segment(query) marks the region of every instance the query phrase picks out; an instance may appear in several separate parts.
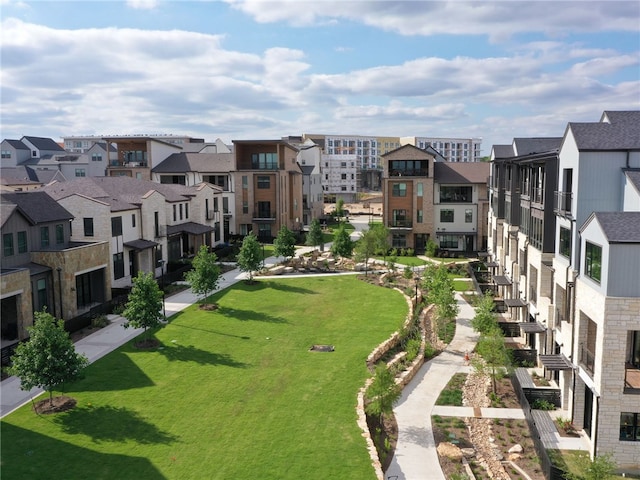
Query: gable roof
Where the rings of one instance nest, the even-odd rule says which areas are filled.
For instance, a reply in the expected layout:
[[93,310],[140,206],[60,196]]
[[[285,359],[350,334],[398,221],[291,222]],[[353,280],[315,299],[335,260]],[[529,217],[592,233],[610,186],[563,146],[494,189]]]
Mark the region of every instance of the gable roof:
[[492,149],[495,159],[510,158],[515,156],[513,148],[513,145],[493,145]]
[[585,222],[579,231],[583,231],[593,218],[597,221],[610,244],[617,243],[640,243],[640,212],[594,212]]
[[42,137],[24,136],[23,139],[26,139],[38,149],[41,150],[61,151],[63,152],[65,151],[60,145],[50,138]]
[[230,172],[234,170],[234,153],[201,153],[181,152],[169,155],[166,159],[152,169],[153,173],[173,173],[196,172]]
[[565,137],[570,130],[580,151],[610,151],[634,149],[640,148],[640,111],[605,111],[600,122],[585,123],[571,122],[566,126]]
[[3,140],[5,141],[10,145],[17,150],[30,150],[28,146],[24,144],[21,140],[7,139]]
[[625,174],[631,184],[635,187],[638,192],[640,192],[640,170],[625,170]]
[[560,148],[562,141],[562,137],[533,137],[531,138],[514,138],[513,141],[515,155],[520,156],[553,151]]
[[487,162],[434,162],[434,182],[442,184],[453,184],[457,183],[478,184],[486,184],[490,173],[491,165]]
[[37,185],[43,184],[34,176],[34,172],[32,168],[19,165],[15,167],[4,167],[0,168],[0,183],[4,185],[28,185],[30,184]]
[[12,203],[19,209],[32,224],[35,224],[73,219],[73,215],[64,208],[60,204],[44,191],[17,192],[12,192],[2,193],[1,197],[3,203]]

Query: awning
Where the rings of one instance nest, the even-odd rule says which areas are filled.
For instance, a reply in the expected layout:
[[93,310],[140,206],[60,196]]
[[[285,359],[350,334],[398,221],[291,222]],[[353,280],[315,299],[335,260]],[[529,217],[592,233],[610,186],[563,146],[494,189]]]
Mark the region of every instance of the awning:
[[186,233],[192,235],[200,235],[209,232],[214,231],[214,228],[210,226],[193,222],[188,222],[178,225],[173,225],[167,226],[167,235],[173,235],[181,233]]
[[499,266],[500,265],[496,262],[493,261],[486,263],[486,265],[489,268],[495,268]]
[[558,354],[554,355],[540,355],[539,358],[541,362],[546,369],[554,371],[561,370],[572,370],[573,368],[572,364],[569,361],[563,354]]
[[152,248],[158,245],[159,243],[148,240],[141,239],[137,239],[123,244],[124,246],[138,251],[147,249]]
[[526,306],[526,302],[524,300],[520,299],[504,299],[504,302],[505,306],[510,307],[522,307]]
[[521,322],[519,325],[522,333],[542,333],[546,331],[546,327],[539,322]]
[[493,281],[496,285],[501,286],[512,285],[512,281],[507,277],[503,275],[497,275],[493,277]]

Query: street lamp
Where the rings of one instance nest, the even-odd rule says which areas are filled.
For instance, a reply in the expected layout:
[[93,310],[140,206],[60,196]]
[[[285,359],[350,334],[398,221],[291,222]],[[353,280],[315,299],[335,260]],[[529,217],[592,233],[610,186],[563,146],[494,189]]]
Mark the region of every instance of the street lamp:
[[162,290],[163,308],[163,316],[166,322],[166,311],[165,300],[164,279],[164,266],[165,262],[162,258],[158,263],[160,264],[161,272],[161,286]]

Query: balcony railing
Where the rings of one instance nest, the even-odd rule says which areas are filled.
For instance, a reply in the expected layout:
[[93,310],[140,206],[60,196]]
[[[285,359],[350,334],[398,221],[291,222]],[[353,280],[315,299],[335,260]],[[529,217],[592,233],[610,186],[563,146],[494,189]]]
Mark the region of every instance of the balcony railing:
[[542,204],[544,199],[544,189],[542,188],[534,188],[532,192],[531,201],[534,203]]
[[581,344],[580,349],[580,361],[581,365],[585,367],[585,369],[589,374],[593,376],[594,372],[595,360],[595,354],[589,350],[585,345]]
[[428,177],[428,169],[411,169],[409,170],[393,170],[389,173],[391,177],[404,177],[402,176],[411,177]]
[[554,212],[561,215],[566,216],[570,216],[571,212],[572,194],[571,192],[567,192],[555,191],[554,194]]
[[253,216],[254,219],[261,219],[266,220],[275,219],[276,217],[276,213],[275,211],[263,210],[257,210],[259,211],[254,211]]
[[410,220],[391,220],[389,223],[389,227],[392,228],[412,228],[412,221]]

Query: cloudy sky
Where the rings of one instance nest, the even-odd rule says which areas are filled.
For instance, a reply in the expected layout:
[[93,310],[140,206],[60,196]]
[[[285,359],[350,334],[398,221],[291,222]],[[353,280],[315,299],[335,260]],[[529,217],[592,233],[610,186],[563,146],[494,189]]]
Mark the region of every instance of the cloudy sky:
[[155,134],[185,134],[210,140],[267,139],[310,133],[399,136],[482,137],[484,155],[488,155],[493,144],[510,143],[514,136],[562,136],[568,121],[598,121],[603,110],[640,109],[640,3],[636,1],[503,1],[497,2],[363,1],[173,1],[151,0],[109,1],[30,1],[0,0],[1,16],[0,86],[1,100],[0,137],[18,139],[25,135],[50,137],[57,141],[69,135]]

